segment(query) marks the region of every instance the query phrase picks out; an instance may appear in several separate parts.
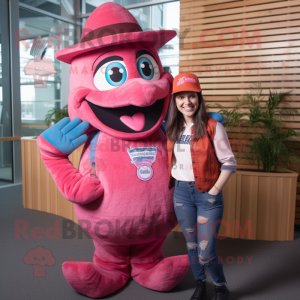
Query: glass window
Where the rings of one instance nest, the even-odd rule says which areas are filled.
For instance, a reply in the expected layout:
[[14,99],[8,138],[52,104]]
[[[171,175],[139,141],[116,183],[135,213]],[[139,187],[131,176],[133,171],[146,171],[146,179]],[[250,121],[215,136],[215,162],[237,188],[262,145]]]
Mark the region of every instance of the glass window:
[[[3,119],[2,121],[3,115],[3,96],[2,79],[2,51],[1,38],[0,41],[0,84],[1,82],[0,87],[0,137],[3,137],[2,129],[3,125]],[[1,35],[1,23],[0,25],[0,37]]]
[[75,12],[74,7],[74,0],[23,0],[19,0],[20,2],[48,12],[67,18],[74,19]]
[[[62,77],[63,68],[69,68],[66,64],[62,63],[55,58],[55,51],[73,44],[74,30],[74,26],[58,20],[35,12],[20,8],[20,18],[19,22],[20,26],[20,38],[19,42],[20,64],[21,104],[22,132],[22,136],[36,136],[46,129],[45,118],[50,109],[62,109],[61,94]],[[62,35],[65,37],[72,36],[70,39],[66,38],[62,46]],[[68,45],[65,44],[68,40]]]
[[[133,9],[129,10],[131,14],[135,17],[144,31],[149,30],[171,29],[179,32],[179,7],[180,1],[174,2]],[[162,64],[165,70],[169,72],[174,76],[179,75],[179,44],[178,33],[176,37],[175,37],[165,45],[158,51]]]
[[13,148],[12,141],[0,141],[0,186],[9,184],[13,182],[12,165],[12,150]]
[[102,0],[82,0],[83,5],[83,9],[85,9],[85,12],[82,13],[90,13],[96,8],[102,4],[108,2],[114,2],[124,6],[130,5],[137,4],[145,2],[149,2],[149,0],[116,0],[112,1]]
[[[8,45],[8,23],[6,18],[1,16],[0,19],[0,138],[11,137],[12,133],[11,128],[11,114],[10,93],[10,89],[9,82],[10,78],[9,71],[9,47],[3,47],[3,45]],[[13,146],[11,141],[0,141],[0,185],[6,185],[13,182],[12,169],[12,152]],[[4,6],[3,10],[8,6],[4,5]],[[2,11],[1,13],[6,13]]]

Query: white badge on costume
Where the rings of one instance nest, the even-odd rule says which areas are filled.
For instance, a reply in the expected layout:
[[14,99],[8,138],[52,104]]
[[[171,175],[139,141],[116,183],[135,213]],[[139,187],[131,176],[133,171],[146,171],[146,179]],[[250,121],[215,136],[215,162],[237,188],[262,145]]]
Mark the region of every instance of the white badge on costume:
[[152,164],[156,161],[157,147],[151,146],[153,147],[140,147],[129,149],[127,147],[127,151],[130,157],[131,161],[131,163],[135,165],[137,168],[137,176],[140,180],[144,181],[148,181],[149,180],[153,177],[153,173]]

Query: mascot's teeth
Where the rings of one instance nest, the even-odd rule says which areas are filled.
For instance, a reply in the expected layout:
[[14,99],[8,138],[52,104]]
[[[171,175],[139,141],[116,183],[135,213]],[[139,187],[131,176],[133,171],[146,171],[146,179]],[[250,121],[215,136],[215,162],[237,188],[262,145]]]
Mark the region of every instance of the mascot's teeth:
[[124,124],[133,130],[138,131],[140,131],[144,128],[145,124],[145,117],[143,113],[137,113],[132,116],[133,117],[127,116],[121,116],[120,119]]

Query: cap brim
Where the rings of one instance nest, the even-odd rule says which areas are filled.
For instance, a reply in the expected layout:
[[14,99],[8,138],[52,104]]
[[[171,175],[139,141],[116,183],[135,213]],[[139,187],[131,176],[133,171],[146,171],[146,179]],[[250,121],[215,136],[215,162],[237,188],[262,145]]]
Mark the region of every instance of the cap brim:
[[177,90],[171,93],[172,94],[178,93],[181,92],[201,92],[201,89],[192,88],[186,89],[187,88],[184,88],[180,89],[175,89]]
[[148,42],[152,44],[157,51],[159,49],[169,41],[176,36],[176,31],[172,30],[157,30],[155,31],[151,31],[126,33],[122,33],[104,37],[81,43],[56,51],[55,56],[57,59],[66,63],[71,64],[73,58],[84,53],[95,50],[101,48],[122,44],[131,43],[141,43]]

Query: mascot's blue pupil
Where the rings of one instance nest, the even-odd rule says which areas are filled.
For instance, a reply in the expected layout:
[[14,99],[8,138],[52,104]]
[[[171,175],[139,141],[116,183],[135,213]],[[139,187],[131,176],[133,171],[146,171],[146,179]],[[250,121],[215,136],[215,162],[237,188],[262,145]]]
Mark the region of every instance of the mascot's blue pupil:
[[109,64],[105,72],[105,76],[108,83],[114,86],[118,86],[122,84],[126,81],[127,74],[126,70],[122,64],[117,62],[112,62],[114,63]]
[[143,57],[138,60],[138,70],[142,78],[149,80],[153,78],[154,74],[154,70],[153,65],[149,59],[145,57]]

